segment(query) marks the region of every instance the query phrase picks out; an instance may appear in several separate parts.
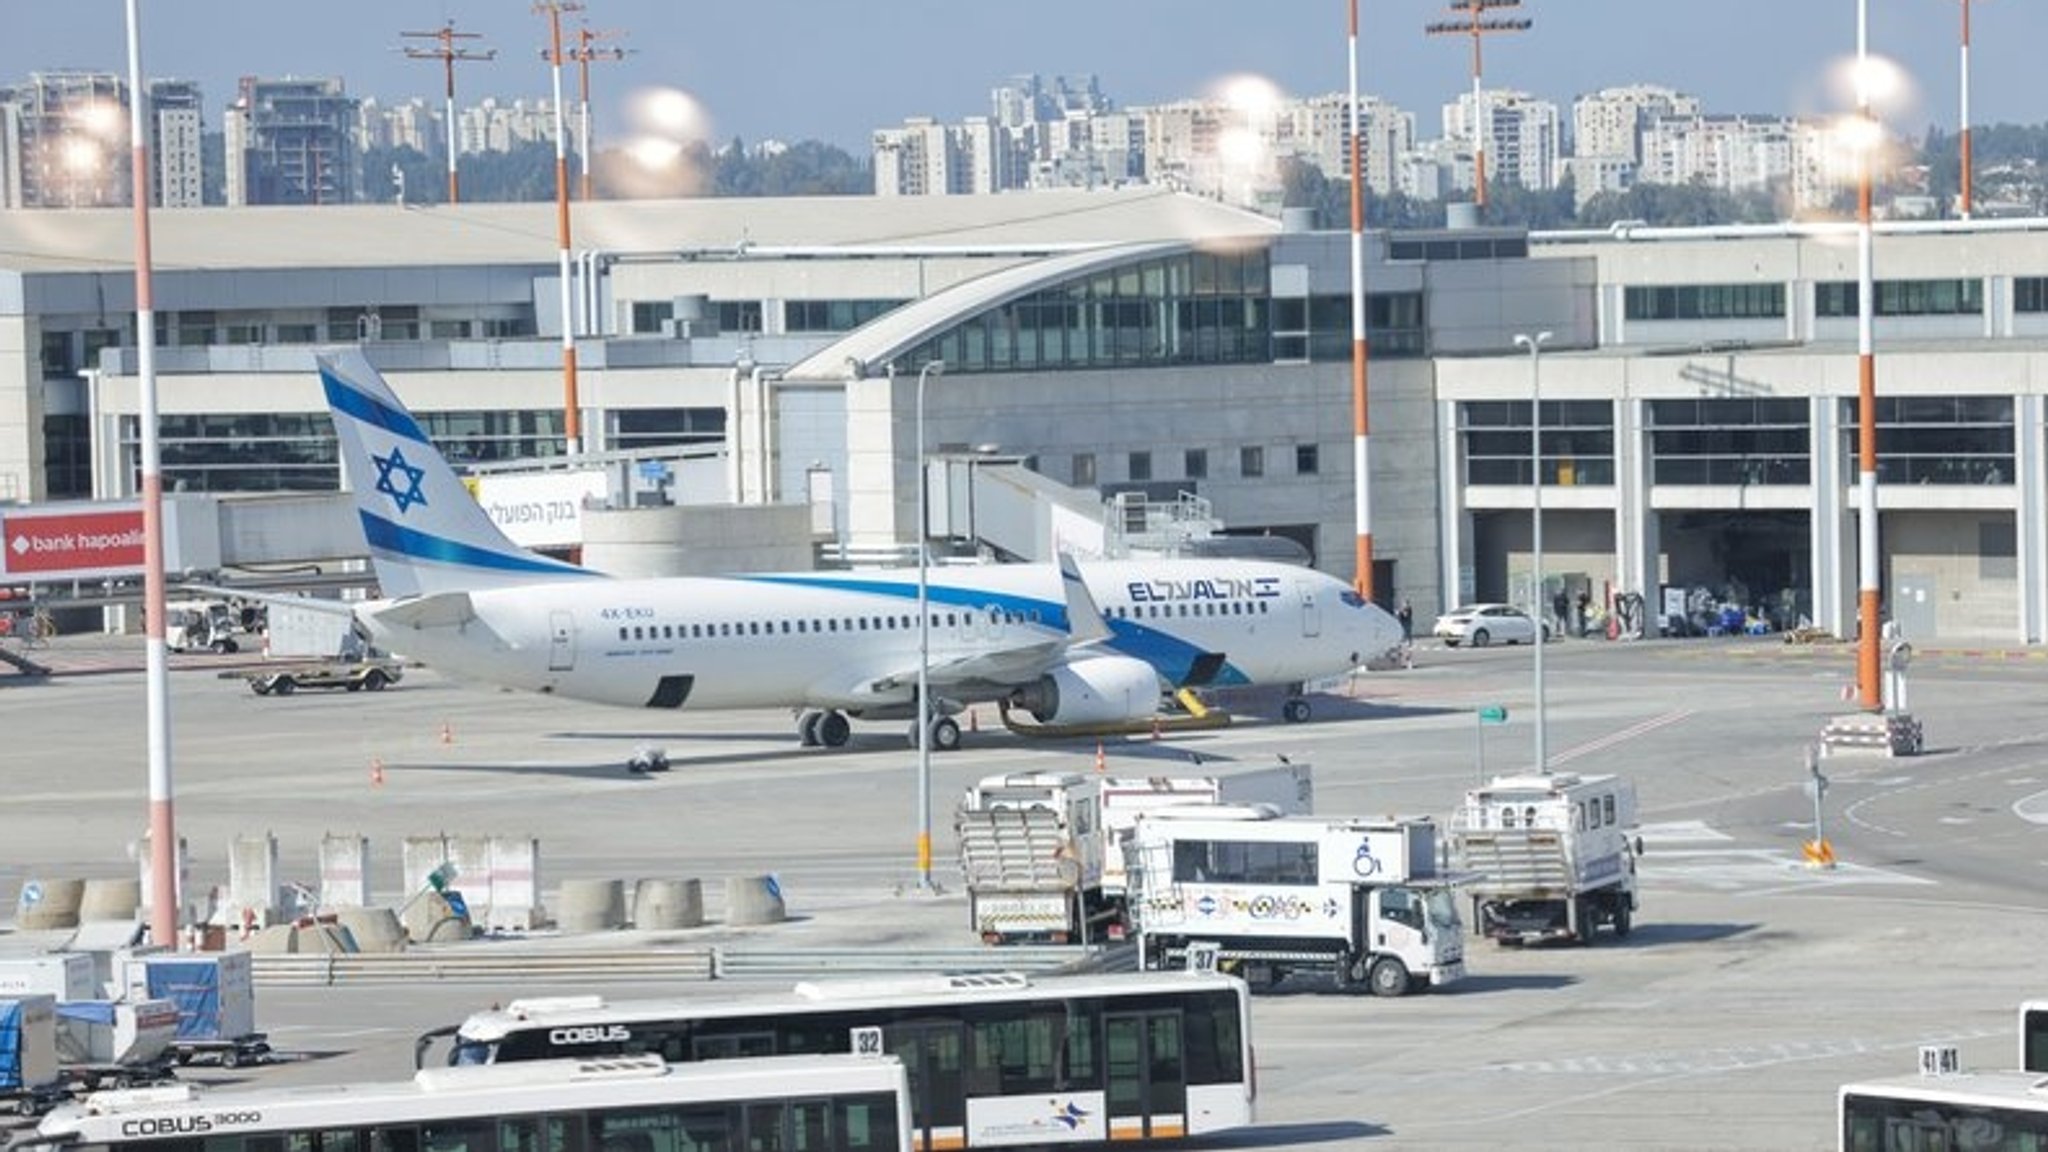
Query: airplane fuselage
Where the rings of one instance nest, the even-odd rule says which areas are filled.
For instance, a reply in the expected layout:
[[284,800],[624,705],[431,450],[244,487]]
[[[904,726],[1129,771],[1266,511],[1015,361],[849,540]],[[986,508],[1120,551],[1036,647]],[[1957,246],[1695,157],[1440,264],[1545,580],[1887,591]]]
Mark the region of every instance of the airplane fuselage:
[[[590,579],[470,592],[471,620],[391,627],[366,613],[380,645],[460,675],[581,700],[628,706],[718,709],[788,705],[864,712],[909,704],[921,644],[916,570],[893,569],[706,578]],[[1157,673],[1161,686],[1292,683],[1342,672],[1389,648],[1399,637],[1386,613],[1364,606],[1345,584],[1313,570],[1259,561],[1100,561],[1083,566],[1083,577],[1112,634],[1089,651],[1141,659]],[[1039,642],[1052,649],[1068,637],[1069,624],[1059,570],[1051,564],[929,568],[927,660],[934,669]],[[943,696],[962,702],[1003,698],[1019,681],[997,677],[983,682],[947,683]]]

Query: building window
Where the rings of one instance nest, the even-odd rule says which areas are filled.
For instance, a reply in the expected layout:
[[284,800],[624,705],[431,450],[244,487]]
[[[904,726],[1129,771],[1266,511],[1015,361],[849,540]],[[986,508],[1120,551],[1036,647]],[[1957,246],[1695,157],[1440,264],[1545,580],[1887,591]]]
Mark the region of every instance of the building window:
[[1096,459],[1092,453],[1076,453],[1072,459],[1071,476],[1070,485],[1077,487],[1093,487],[1097,484]]
[[664,323],[673,317],[673,302],[665,301],[636,301],[631,304],[631,331],[636,334],[660,334]]
[[1240,447],[1240,475],[1245,478],[1258,478],[1264,475],[1265,462],[1263,446],[1252,445]]
[[[1413,357],[1425,354],[1424,296],[1419,292],[1368,294],[1366,301],[1366,335],[1373,358]],[[1318,295],[1307,301],[1308,357],[1316,362],[1342,362],[1351,359],[1353,338],[1350,295]],[[1284,359],[1280,342],[1279,305],[1276,301],[1275,360]]]
[[1187,449],[1184,454],[1183,474],[1187,479],[1205,479],[1208,473],[1208,457],[1206,449]]
[[[2003,396],[1879,397],[1876,403],[1878,479],[1881,484],[1955,485],[1962,484],[2003,485],[2013,483],[2015,439],[2013,399]],[[1855,442],[1859,423],[1855,398],[1840,400],[1844,471],[1856,466]]]
[[2048,313],[2048,277],[2016,277],[2014,281],[2014,308],[2017,313]]
[[[1612,485],[1614,481],[1613,405],[1607,401],[1544,401],[1542,411],[1542,468],[1545,484],[1563,486]],[[1531,482],[1531,448],[1530,405],[1527,401],[1472,401],[1459,406],[1465,452],[1465,479],[1467,484],[1528,486]]]
[[1319,473],[1319,446],[1314,443],[1297,445],[1295,449],[1296,474],[1307,475]]
[[716,301],[717,315],[721,333],[758,333],[763,331],[763,308],[760,300]]
[[1652,483],[1696,485],[1806,485],[1810,478],[1808,402],[1802,399],[1692,399],[1650,401]]
[[[1982,280],[1972,279],[1888,280],[1875,282],[1874,316],[1899,316],[1979,315],[1983,311]],[[1819,282],[1815,286],[1815,316],[1827,318],[1853,318],[1859,315],[1858,283],[1852,281]]]
[[840,332],[853,330],[907,302],[899,299],[846,299],[842,300],[790,300],[784,302],[784,330],[788,332]]
[[1134,451],[1129,454],[1128,463],[1128,479],[1135,482],[1152,480],[1152,459],[1150,451]]
[[1624,292],[1624,312],[1626,319],[1647,321],[1668,320],[1783,318],[1786,313],[1784,284],[1779,283],[1631,286]]

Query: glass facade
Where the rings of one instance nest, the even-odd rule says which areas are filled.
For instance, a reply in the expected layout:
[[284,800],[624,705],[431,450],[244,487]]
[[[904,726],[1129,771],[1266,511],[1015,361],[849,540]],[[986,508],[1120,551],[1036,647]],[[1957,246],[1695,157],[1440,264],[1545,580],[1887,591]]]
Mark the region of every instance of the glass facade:
[[850,331],[908,302],[900,299],[841,299],[837,300],[792,300],[784,302],[784,330],[789,333]]
[[[1278,361],[1346,362],[1352,356],[1351,301],[1349,295],[1320,295],[1273,299],[1273,360]],[[1425,302],[1421,292],[1369,294],[1366,303],[1367,341],[1373,358],[1422,356],[1426,353]]]
[[[1976,315],[1983,312],[1983,284],[1980,279],[1909,280],[1885,280],[1875,282],[1874,316],[1913,316]],[[1822,318],[1853,318],[1859,315],[1859,286],[1854,280],[1815,283],[1815,315]]]
[[[1541,462],[1545,486],[1613,485],[1614,481],[1613,405],[1606,401],[1547,401],[1542,402]],[[1465,449],[1465,483],[1480,485],[1528,485],[1532,483],[1531,404],[1525,401],[1474,401],[1460,404],[1461,436]]]
[[[2013,399],[2001,396],[1924,396],[1920,397],[1878,397],[1876,410],[1878,479],[1881,484],[2012,484],[2016,438]],[[1844,398],[1840,403],[1845,483],[1853,482],[1857,466],[1858,400]]]
[[1687,399],[1649,402],[1652,483],[1661,484],[1714,485],[1806,485],[1811,478],[1809,403],[1802,399]]
[[613,413],[612,447],[620,451],[722,442],[725,434],[725,411],[721,408],[621,409]]
[[915,372],[931,361],[944,361],[947,373],[1031,372],[1195,364],[1263,363],[1272,361],[1268,252],[1263,248],[1242,252],[1197,252],[1130,264],[1054,285],[970,317],[910,350],[898,371]]
[[1639,321],[1717,319],[1783,318],[1786,314],[1786,287],[1780,283],[1629,286],[1624,291],[1624,314],[1626,319]]
[[[203,492],[254,491],[330,491],[339,488],[338,454],[331,421],[325,412],[174,415],[161,417],[158,432],[165,490]],[[564,451],[563,416],[559,410],[432,413],[416,414],[421,425],[450,461],[457,464],[559,455]],[[139,490],[139,420],[126,415],[120,420],[121,452],[130,474],[130,492]]]

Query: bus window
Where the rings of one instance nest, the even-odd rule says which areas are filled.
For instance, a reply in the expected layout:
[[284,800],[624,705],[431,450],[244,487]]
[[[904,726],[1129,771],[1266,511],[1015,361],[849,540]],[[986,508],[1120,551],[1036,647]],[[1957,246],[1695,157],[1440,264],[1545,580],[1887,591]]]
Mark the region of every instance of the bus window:
[[421,1152],[497,1152],[495,1124],[488,1120],[466,1119],[421,1125]]
[[720,1059],[744,1056],[764,1056],[776,1054],[774,1035],[765,1031],[725,1035],[698,1035],[692,1041],[692,1059]]

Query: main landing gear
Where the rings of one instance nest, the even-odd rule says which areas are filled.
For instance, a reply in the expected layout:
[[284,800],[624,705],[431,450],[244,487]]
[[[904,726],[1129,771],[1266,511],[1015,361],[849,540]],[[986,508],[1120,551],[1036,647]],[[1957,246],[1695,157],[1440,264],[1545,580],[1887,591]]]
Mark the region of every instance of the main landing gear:
[[801,746],[839,748],[848,742],[851,732],[850,722],[844,714],[836,710],[805,709],[798,717],[798,731]]

